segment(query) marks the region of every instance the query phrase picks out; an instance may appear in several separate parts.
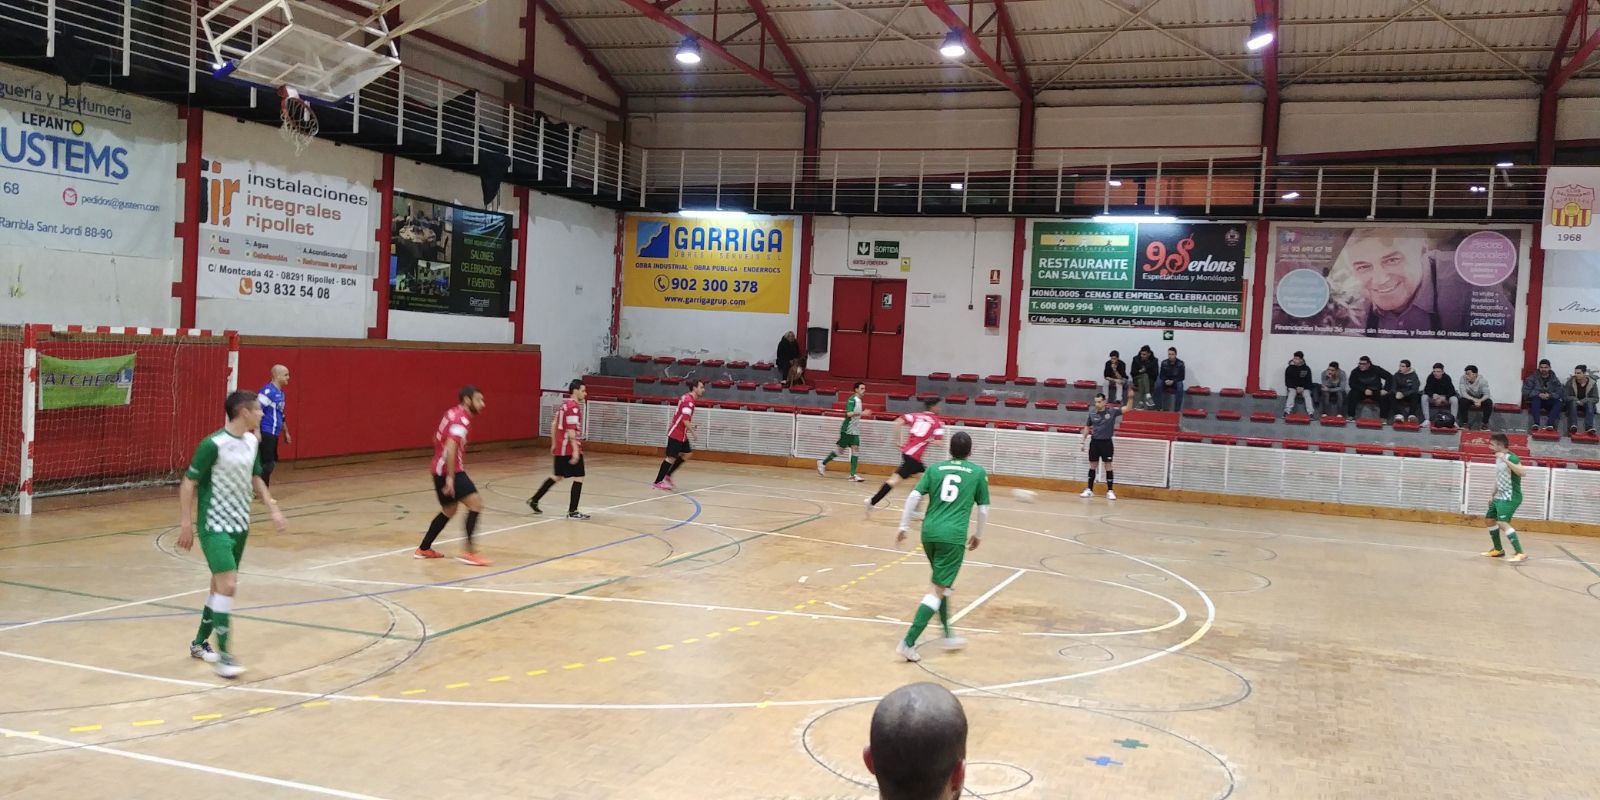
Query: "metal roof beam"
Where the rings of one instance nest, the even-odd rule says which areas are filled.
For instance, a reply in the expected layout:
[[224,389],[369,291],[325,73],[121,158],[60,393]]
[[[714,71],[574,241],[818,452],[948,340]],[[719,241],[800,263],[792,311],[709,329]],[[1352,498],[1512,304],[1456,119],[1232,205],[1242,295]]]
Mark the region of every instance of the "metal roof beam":
[[649,0],[621,0],[644,16],[683,36],[693,37],[699,41],[701,48],[714,54],[724,61],[769,87],[803,105],[815,104],[815,98],[781,82],[772,73],[747,63],[730,52],[727,48],[666,13]]
[[559,31],[568,45],[574,48],[580,55],[584,63],[594,70],[598,78],[616,93],[622,104],[626,105],[627,93],[605,65],[599,60],[554,7],[546,0],[528,0],[536,3],[547,21]]
[[815,97],[816,91],[803,65],[786,38],[779,29],[763,0],[747,0],[748,5],[767,34],[783,57],[800,88],[806,95]]
[[[934,53],[938,53],[938,46],[930,42],[920,40],[893,26],[892,22],[885,23],[857,8],[845,4],[839,0],[827,0],[831,5],[841,10],[850,11],[873,23],[881,26],[901,40],[924,47]],[[981,76],[987,80],[999,83],[999,79],[993,74],[985,69],[973,65],[964,61],[958,61],[958,66]]]
[[1428,0],[1415,0],[1412,4],[1366,31],[1362,35],[1351,41],[1332,54],[1327,56],[1311,66],[1293,76],[1282,84],[1282,88],[1286,88],[1312,74],[1329,62],[1345,54],[1378,33],[1387,28],[1401,18],[1409,15],[1422,6],[1427,5]]
[[1574,29],[1580,37],[1584,35],[1590,11],[1589,0],[1574,0],[1563,28],[1561,40],[1554,53],[1547,75],[1547,91],[1558,92],[1569,79],[1583,69],[1587,60],[1600,46],[1600,28],[1587,32],[1587,37],[1575,47],[1571,56],[1563,66],[1562,57],[1566,49],[1573,41]]
[[1501,53],[1467,31],[1455,22],[1441,14],[1428,3],[1424,3],[1421,8],[1428,14],[1476,46],[1489,54],[1529,80],[1538,83],[1538,78],[1516,63],[1508,59]]
[[[1239,75],[1251,83],[1257,83],[1257,79],[1248,72],[1224,61],[1215,54],[1141,16],[1138,23],[1199,54],[1219,65]],[[1114,0],[1100,0],[1103,4],[1126,15],[1132,14]]]
[[1148,4],[1130,16],[1067,65],[1038,88],[1041,92],[1057,81],[1110,41],[1114,37],[1139,20],[1148,12],[1161,2],[1161,0],[1152,0]]
[[904,2],[886,22],[881,23],[878,31],[862,50],[857,53],[850,63],[827,89],[825,95],[832,95],[852,73],[869,52],[874,48],[884,35],[890,32],[894,23],[899,17],[916,0],[904,0]]
[[1007,0],[995,0],[995,18],[997,19],[1000,32],[1006,47],[1010,52],[1017,81],[1030,98],[1034,93],[1026,62],[1024,57],[1006,4]]
[[958,32],[968,50],[994,75],[998,82],[1025,102],[1032,102],[1032,94],[1015,80],[999,62],[985,50],[980,39],[944,0],[924,0],[924,5],[949,28]]

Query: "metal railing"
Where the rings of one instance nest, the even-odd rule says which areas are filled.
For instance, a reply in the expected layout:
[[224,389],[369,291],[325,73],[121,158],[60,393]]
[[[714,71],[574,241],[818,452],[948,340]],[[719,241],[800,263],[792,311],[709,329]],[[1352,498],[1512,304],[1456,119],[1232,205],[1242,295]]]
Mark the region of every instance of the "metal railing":
[[[1009,149],[829,149],[813,155],[779,148],[658,148],[631,146],[483,91],[401,65],[338,104],[318,106],[323,136],[387,148],[449,166],[482,166],[486,159],[504,159],[508,180],[615,207],[656,211],[710,209],[778,213],[1013,215],[1169,214],[1191,216],[1429,220],[1536,220],[1543,195],[1544,168],[1532,166],[1384,165],[1315,166],[1268,164],[1258,147],[1183,147],[1044,148],[1028,155]],[[34,33],[49,56],[67,33],[105,55],[111,71],[95,78],[119,87],[139,71],[162,73],[180,85],[159,91],[139,88],[158,97],[191,94],[213,78],[194,3],[169,0],[0,0],[0,24]],[[277,98],[252,87],[247,104],[270,120]]]

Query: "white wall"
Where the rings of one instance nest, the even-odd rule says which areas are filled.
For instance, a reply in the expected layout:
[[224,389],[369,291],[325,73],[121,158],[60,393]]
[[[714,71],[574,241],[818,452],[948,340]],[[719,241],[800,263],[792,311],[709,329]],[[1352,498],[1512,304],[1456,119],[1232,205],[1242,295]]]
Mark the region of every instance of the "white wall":
[[[380,173],[381,157],[374,152],[317,139],[298,156],[274,127],[207,112],[204,119],[203,152],[207,158],[256,161],[275,165],[288,172],[337,176],[369,188]],[[227,329],[255,335],[346,338],[365,338],[376,317],[376,294],[369,287],[360,306],[322,306],[299,302],[274,303],[261,300],[199,297],[196,303],[196,327]],[[370,206],[372,228],[376,230],[379,214],[378,194],[374,189]],[[375,260],[385,260],[379,253]]]
[[[390,310],[387,335],[392,339],[423,341],[494,343],[513,343],[513,326],[508,318],[471,316]],[[482,189],[478,176],[402,159],[395,159],[395,191],[474,208],[482,208]],[[517,202],[511,185],[502,185],[499,195],[499,211],[513,215],[514,222],[518,214]],[[387,254],[383,254],[381,269],[385,280],[388,274]],[[520,302],[519,293],[513,289],[511,302]],[[513,245],[512,258],[514,264],[518,256]]]
[[[1600,325],[1600,251],[1546,251],[1541,322],[1541,330],[1536,333],[1541,344],[1540,357],[1551,359],[1553,368],[1564,378],[1571,374],[1572,366],[1581,363],[1587,365],[1591,371],[1600,370],[1600,345],[1549,344],[1548,325],[1554,318],[1582,324]],[[1570,311],[1560,310],[1573,305],[1579,306]]]
[[804,145],[804,113],[795,112],[662,112],[630,115],[630,141],[638,146],[668,148],[747,148],[751,147],[799,149]]
[[[1528,259],[1531,230],[1525,226],[1502,225],[1492,226],[1502,228],[1517,227],[1522,229],[1514,335],[1512,342],[1491,342],[1436,339],[1390,339],[1355,336],[1277,335],[1271,333],[1270,316],[1274,300],[1275,251],[1269,256],[1264,275],[1269,276],[1266,303],[1268,322],[1264,329],[1259,376],[1263,388],[1283,389],[1283,369],[1295,351],[1302,351],[1317,373],[1331,361],[1338,361],[1347,374],[1362,355],[1369,356],[1375,364],[1393,373],[1400,359],[1411,359],[1414,369],[1425,374],[1434,362],[1443,362],[1452,380],[1457,380],[1463,367],[1469,363],[1477,365],[1494,393],[1504,396],[1520,385],[1523,360],[1523,342],[1527,324]],[[1410,224],[1407,227],[1433,227],[1459,230],[1466,226]],[[1303,223],[1289,224],[1303,227]]]
[[[1248,366],[1251,314],[1248,292],[1252,282],[1246,289],[1243,329],[1239,331],[1214,331],[1175,329],[1173,341],[1163,341],[1162,329],[1067,325],[1033,324],[1023,319],[1019,343],[1019,374],[1043,379],[1053,377],[1100,380],[1109,351],[1117,350],[1123,362],[1130,362],[1142,345],[1148,345],[1159,359],[1165,359],[1167,347],[1176,347],[1186,367],[1186,386],[1205,386],[1215,389],[1244,386]],[[1254,225],[1239,223],[1250,231],[1246,237],[1244,275],[1254,275]],[[1029,288],[1024,284],[1024,303]]]
[[522,293],[524,312],[523,342],[542,346],[542,381],[544,388],[565,388],[570,379],[595,371],[608,349],[615,270],[618,215],[615,211],[533,192],[529,197],[527,278]]
[[1537,133],[1537,99],[1473,99],[1465,100],[1334,102],[1285,103],[1282,108],[1279,152],[1283,154],[1325,153],[1491,143],[1534,141]]
[[685,357],[706,357],[754,361],[772,359],[776,352],[776,345],[784,332],[795,329],[800,263],[801,237],[806,235],[799,217],[794,217],[795,240],[791,244],[790,301],[787,313],[763,313],[651,308],[623,306],[617,350],[624,355],[639,353]]
[[[817,217],[814,244],[808,327],[831,327],[833,282],[835,276],[852,277],[871,276],[848,268],[855,241],[879,239],[899,240],[902,256],[911,258],[911,272],[890,271],[881,278],[906,278],[908,297],[903,373],[911,376],[937,371],[989,373],[1004,372],[1007,341],[1004,326],[1008,313],[1012,252],[1013,222],[1009,219]],[[994,329],[983,328],[983,298],[988,293],[1002,296],[1002,326]],[[944,302],[925,307],[909,307],[909,294],[920,292],[945,294]],[[827,370],[829,356],[811,356],[808,362],[812,369]],[[1000,269],[999,284],[989,285],[989,271]]]

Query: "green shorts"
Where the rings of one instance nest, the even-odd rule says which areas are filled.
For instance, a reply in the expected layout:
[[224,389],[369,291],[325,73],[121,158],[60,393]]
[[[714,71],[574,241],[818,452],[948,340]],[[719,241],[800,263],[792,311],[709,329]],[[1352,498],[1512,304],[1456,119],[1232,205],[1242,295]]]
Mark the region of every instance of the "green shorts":
[[962,566],[966,549],[965,545],[925,540],[921,543],[931,566],[931,582],[936,585],[948,588],[953,586]]
[[856,434],[841,433],[840,437],[836,445],[840,448],[854,448],[859,446],[860,442],[860,437]]
[[248,532],[239,533],[211,532],[202,530],[198,535],[200,545],[212,575],[237,571],[245,546]]
[[1514,514],[1520,505],[1520,501],[1510,500],[1491,500],[1485,518],[1503,522],[1510,522]]

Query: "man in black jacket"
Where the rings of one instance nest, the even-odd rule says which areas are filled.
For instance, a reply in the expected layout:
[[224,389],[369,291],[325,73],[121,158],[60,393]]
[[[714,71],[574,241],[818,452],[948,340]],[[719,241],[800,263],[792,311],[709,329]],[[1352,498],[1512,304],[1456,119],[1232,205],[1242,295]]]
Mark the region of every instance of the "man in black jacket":
[[1390,384],[1392,377],[1387,371],[1373,365],[1369,357],[1363,355],[1359,360],[1357,367],[1351,371],[1349,379],[1350,391],[1346,401],[1346,416],[1352,419],[1356,418],[1357,411],[1361,403],[1370,400],[1378,406],[1381,420],[1389,417],[1391,405]]
[[1158,378],[1155,390],[1155,402],[1158,410],[1165,410],[1165,398],[1169,396],[1174,398],[1172,411],[1181,413],[1183,409],[1186,373],[1186,367],[1183,361],[1178,358],[1178,350],[1174,347],[1168,347],[1167,359],[1161,362],[1158,368]]
[[1417,422],[1422,413],[1421,397],[1422,389],[1421,377],[1412,369],[1411,362],[1407,359],[1401,359],[1397,372],[1392,377],[1392,410],[1394,414],[1394,422]]
[[1427,400],[1428,418],[1431,422],[1441,412],[1450,412],[1453,402],[1457,395],[1453,380],[1446,374],[1444,364],[1436,362],[1424,384],[1423,393]]
[[1315,415],[1315,397],[1317,385],[1301,351],[1296,351],[1285,370],[1286,401],[1283,415],[1288,416],[1293,410],[1297,398],[1302,400],[1308,415]]
[[803,376],[804,362],[795,331],[786,331],[777,346],[775,364],[783,386],[789,386],[799,383]]

